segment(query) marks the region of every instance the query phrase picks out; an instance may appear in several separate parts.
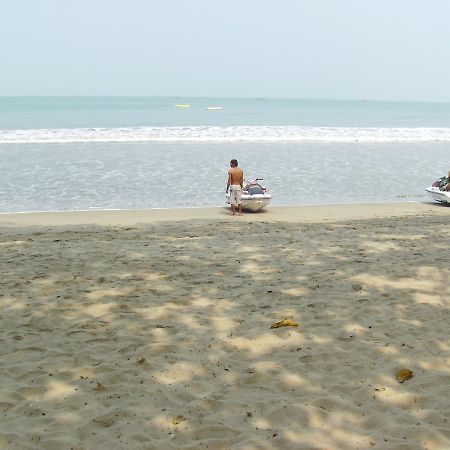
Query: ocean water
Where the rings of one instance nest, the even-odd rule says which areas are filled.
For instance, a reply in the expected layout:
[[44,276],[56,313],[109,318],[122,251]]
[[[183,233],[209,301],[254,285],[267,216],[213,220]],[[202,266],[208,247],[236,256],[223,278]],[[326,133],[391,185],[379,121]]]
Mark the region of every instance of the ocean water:
[[[237,158],[247,177],[260,177],[272,193],[274,205],[321,204],[364,202],[427,201],[424,188],[450,169],[450,104],[442,103],[261,99],[82,97],[0,97],[0,212],[223,206],[229,159]],[[190,108],[177,108],[175,104],[189,104]],[[220,110],[206,110],[211,106],[221,106]]]

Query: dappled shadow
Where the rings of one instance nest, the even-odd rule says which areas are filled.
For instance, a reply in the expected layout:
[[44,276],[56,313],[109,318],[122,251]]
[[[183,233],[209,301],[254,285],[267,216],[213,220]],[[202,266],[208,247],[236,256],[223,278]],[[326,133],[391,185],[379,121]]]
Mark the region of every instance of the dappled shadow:
[[[364,220],[321,224],[271,223],[253,219],[184,222],[130,227],[85,227],[57,229],[3,230],[1,242],[2,301],[1,336],[3,353],[0,440],[2,447],[19,449],[164,448],[283,449],[450,448],[447,393],[450,386],[449,289],[449,239],[445,216]],[[290,317],[300,325],[296,328],[269,329],[275,321]],[[397,369],[410,368],[416,376],[401,385],[395,378]]]

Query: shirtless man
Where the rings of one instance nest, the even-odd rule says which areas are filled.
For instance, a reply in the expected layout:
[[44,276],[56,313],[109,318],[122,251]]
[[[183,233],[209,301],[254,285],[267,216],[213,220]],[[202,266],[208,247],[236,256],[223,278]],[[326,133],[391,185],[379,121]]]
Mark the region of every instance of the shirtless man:
[[231,167],[228,172],[228,176],[227,187],[226,192],[230,191],[230,200],[232,215],[235,215],[237,205],[239,208],[239,215],[242,215],[242,206],[241,197],[243,185],[243,172],[238,166],[238,161],[235,159],[233,159],[229,162]]

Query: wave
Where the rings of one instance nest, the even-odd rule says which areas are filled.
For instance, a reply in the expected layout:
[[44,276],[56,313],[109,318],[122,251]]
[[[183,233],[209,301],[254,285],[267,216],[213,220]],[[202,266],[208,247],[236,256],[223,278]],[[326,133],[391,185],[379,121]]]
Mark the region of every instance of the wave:
[[433,141],[450,141],[450,128],[385,128],[327,127],[278,126],[190,126],[186,127],[137,127],[115,128],[77,128],[55,129],[30,129],[0,130],[0,144],[39,143],[126,142],[282,142],[361,142],[365,143],[380,142]]

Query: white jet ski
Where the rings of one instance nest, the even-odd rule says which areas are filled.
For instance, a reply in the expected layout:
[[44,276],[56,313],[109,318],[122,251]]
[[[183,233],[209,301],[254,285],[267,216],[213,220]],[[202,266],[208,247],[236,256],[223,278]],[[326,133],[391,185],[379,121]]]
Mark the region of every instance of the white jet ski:
[[[267,187],[262,187],[258,182],[263,180],[259,178],[251,180],[247,180],[244,185],[241,198],[242,204],[242,208],[249,211],[256,212],[261,210],[269,205],[273,196],[267,193]],[[230,193],[226,193],[226,202],[230,205]]]
[[450,191],[444,190],[447,185],[450,181],[450,178],[444,176],[439,179],[433,183],[430,187],[426,188],[426,192],[432,199],[441,203],[450,203]]

